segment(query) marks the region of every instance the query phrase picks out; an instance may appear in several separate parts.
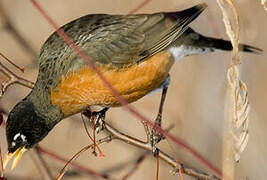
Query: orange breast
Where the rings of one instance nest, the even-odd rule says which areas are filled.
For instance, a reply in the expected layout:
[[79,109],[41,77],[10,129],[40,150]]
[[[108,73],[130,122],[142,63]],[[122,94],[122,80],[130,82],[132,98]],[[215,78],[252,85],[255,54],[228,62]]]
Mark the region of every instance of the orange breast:
[[[120,104],[118,100],[112,94],[90,67],[86,66],[77,72],[70,72],[65,75],[56,89],[51,90],[51,103],[58,106],[61,110],[65,117],[83,111],[87,107],[92,105],[109,106],[119,106]],[[130,103],[139,99],[159,86],[166,77],[173,63],[173,59],[168,52],[160,52],[147,60],[139,64],[135,64],[126,68],[116,69],[108,68],[107,65],[99,65],[98,68],[103,75],[120,94]]]

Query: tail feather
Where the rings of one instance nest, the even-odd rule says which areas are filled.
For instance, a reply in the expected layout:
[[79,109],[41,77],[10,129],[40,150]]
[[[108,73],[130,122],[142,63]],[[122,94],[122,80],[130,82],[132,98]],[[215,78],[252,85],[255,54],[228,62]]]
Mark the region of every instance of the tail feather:
[[[221,39],[212,38],[203,36],[203,43],[204,47],[206,43],[207,46],[206,47],[214,48],[218,50],[222,50],[229,51],[233,50],[233,47],[230,41],[225,40]],[[239,50],[245,52],[257,54],[261,54],[263,50],[259,48],[244,44],[239,44]]]
[[[167,17],[173,18],[175,21],[179,21],[176,23],[180,24],[183,24],[184,28],[185,27],[196,18],[207,8],[207,4],[206,3],[202,3],[188,9],[182,10],[184,11],[172,12],[166,12],[163,14]],[[183,22],[184,20],[185,22],[185,23]]]
[[240,44],[239,47],[242,51],[256,54],[260,54],[264,51],[262,49],[248,45],[244,44]]
[[[212,51],[217,50],[231,51],[233,48],[231,42],[226,40],[208,37],[201,35],[196,32],[191,28],[188,28],[184,33],[180,39],[179,38],[177,42],[175,42],[176,47],[178,44],[178,46],[183,44],[190,47],[208,48],[209,49]],[[239,47],[240,51],[257,54],[261,54],[263,50],[259,48],[244,44],[239,44]]]

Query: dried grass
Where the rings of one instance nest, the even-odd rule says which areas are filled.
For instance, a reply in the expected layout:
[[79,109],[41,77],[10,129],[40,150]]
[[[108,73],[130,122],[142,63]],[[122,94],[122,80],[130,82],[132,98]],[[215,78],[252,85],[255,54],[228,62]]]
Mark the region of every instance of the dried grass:
[[267,11],[267,4],[266,6],[267,0],[261,0],[261,4],[263,5],[265,11]]
[[[237,10],[233,4],[232,0],[217,0],[223,14],[223,19],[226,29],[227,34],[229,37],[233,46],[233,50],[232,59],[231,63],[227,71],[227,88],[225,108],[226,115],[225,118],[223,146],[223,179],[232,180],[235,176],[235,162],[239,161],[240,155],[247,145],[249,136],[248,131],[248,126],[249,118],[248,120],[250,106],[248,100],[248,92],[245,83],[240,80],[239,73],[239,68],[241,61],[238,53],[239,51],[238,47],[239,41],[239,18]],[[229,7],[230,8],[232,12],[229,11]]]

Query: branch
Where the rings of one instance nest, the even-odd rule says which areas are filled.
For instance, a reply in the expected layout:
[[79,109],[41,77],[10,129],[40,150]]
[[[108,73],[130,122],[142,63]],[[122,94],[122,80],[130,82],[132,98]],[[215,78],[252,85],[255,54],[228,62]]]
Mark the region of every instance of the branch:
[[[65,174],[65,168],[69,167],[67,166],[69,165],[75,168],[81,172],[88,175],[93,176],[99,177],[103,179],[109,179],[107,175],[106,174],[102,174],[98,173],[91,169],[84,167],[83,166],[71,161],[66,158],[61,157],[61,156],[50,151],[40,146],[39,147],[39,151],[43,153],[58,161],[60,161],[66,164],[63,168]],[[80,152],[84,152],[87,147],[86,145],[86,147],[79,151]],[[77,155],[76,154],[70,159],[75,159]],[[93,145],[89,145],[87,146],[92,146]],[[89,150],[90,147],[88,147]]]
[[13,84],[17,84],[16,83],[32,89],[34,87],[34,83],[30,81],[18,76],[10,70],[3,64],[0,61],[0,71],[4,73],[4,74],[10,79],[2,83],[1,84],[0,98],[1,98],[9,86]]
[[142,8],[152,0],[145,0],[142,2],[135,8],[130,11],[129,14],[134,14],[135,13]]
[[[140,140],[129,136],[123,133],[112,127],[112,126],[105,122],[105,129],[115,137],[112,139],[117,139],[122,141],[128,144],[130,144],[139,148],[152,152],[152,147],[149,143],[141,141]],[[198,179],[213,180],[217,180],[221,179],[213,175],[206,174],[192,168],[190,168],[180,163],[179,165],[182,167],[182,171],[183,173],[193,177],[197,177]],[[161,159],[171,166],[176,169],[177,167],[177,161],[172,157],[159,149],[159,158]]]

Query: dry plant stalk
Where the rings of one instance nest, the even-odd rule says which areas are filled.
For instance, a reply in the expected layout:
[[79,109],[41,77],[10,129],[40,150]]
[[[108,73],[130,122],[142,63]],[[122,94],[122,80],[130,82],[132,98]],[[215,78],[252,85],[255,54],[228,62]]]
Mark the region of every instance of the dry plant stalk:
[[[241,152],[245,149],[248,141],[248,124],[249,120],[248,118],[250,106],[249,106],[247,89],[245,83],[242,82],[239,77],[239,71],[240,59],[238,54],[239,34],[239,19],[237,11],[232,1],[233,0],[217,0],[223,14],[223,19],[226,29],[227,34],[229,37],[233,46],[232,62],[230,66],[227,71],[227,80],[228,84],[226,97],[225,110],[226,114],[225,119],[224,131],[223,146],[223,179],[233,180],[234,178],[235,162],[239,161]],[[232,11],[234,18],[232,18],[226,10],[226,6],[230,7]]]
[[265,11],[267,11],[267,4],[266,6],[267,1],[265,0],[261,0],[261,4],[263,5]]

